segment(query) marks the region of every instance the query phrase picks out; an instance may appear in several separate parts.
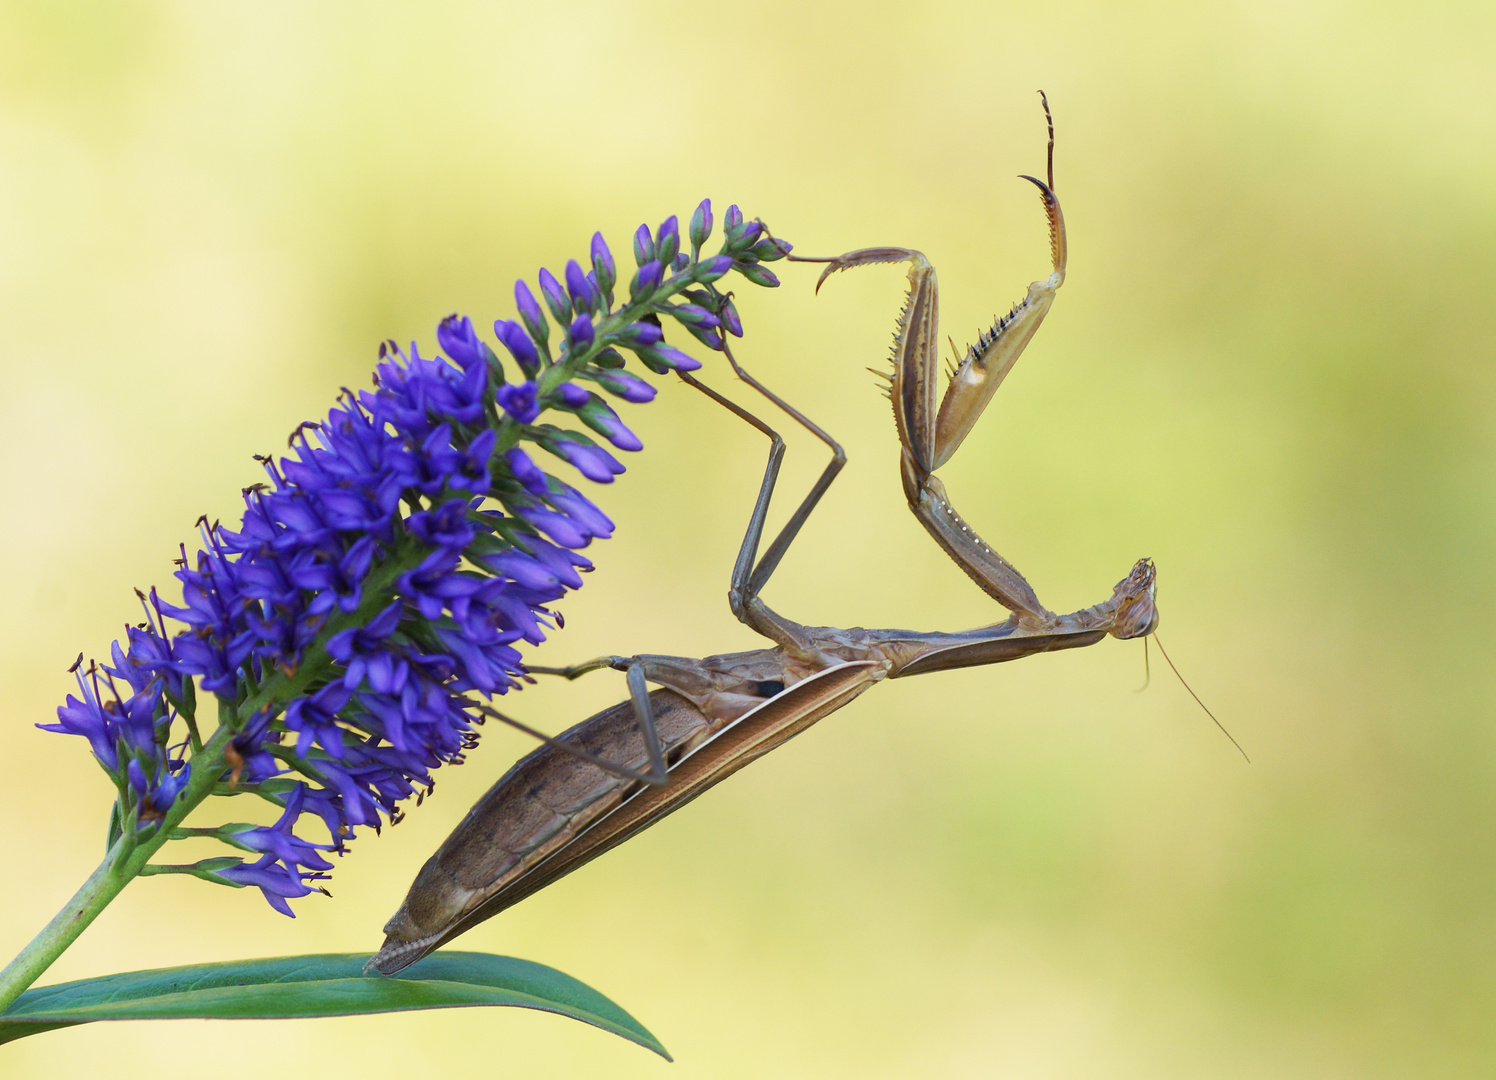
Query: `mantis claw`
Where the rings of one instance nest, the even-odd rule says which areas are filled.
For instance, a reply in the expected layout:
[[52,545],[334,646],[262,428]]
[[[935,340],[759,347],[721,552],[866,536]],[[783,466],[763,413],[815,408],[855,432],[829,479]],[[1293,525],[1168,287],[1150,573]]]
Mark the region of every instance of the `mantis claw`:
[[1026,174],[1020,174],[1018,178],[1031,181],[1038,189],[1050,223],[1051,253],[1054,272],[1060,279],[1054,283],[1055,289],[1063,281],[1067,257],[1065,229],[1060,205],[1051,185],[1040,180]]

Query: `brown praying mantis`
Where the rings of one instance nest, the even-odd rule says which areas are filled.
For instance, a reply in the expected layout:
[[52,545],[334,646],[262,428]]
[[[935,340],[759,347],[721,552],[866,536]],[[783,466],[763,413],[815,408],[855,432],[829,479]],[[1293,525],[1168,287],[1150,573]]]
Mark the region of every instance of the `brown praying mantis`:
[[760,383],[725,350],[735,375],[830,447],[833,458],[760,558],[759,548],[786,444],[768,424],[685,373],[679,376],[767,436],[771,443],[766,470],[732,574],[729,601],[734,616],[774,644],[769,648],[697,659],[659,655],[607,656],[568,668],[530,668],[531,672],[575,677],[604,668],[626,671],[630,698],[551,738],[482,704],[475,709],[542,739],[546,744],[520,760],[483,796],[420,871],[401,907],[385,926],[386,941],[367,967],[389,975],[640,832],[885,679],[1008,661],[1039,653],[1091,645],[1109,635],[1126,640],[1151,634],[1157,622],[1154,565],[1141,558],[1103,603],[1063,616],[1046,610],[1023,575],[989,546],[959,517],[934,473],[958,448],[1043,320],[1065,276],[1066,228],[1053,180],[1053,124],[1044,101],[1049,130],[1047,182],[1025,175],[1039,190],[1049,222],[1053,271],[969,348],[937,408],[938,294],[935,270],[920,251],[889,247],[857,250],[831,259],[790,259],[827,263],[816,288],[833,272],[875,263],[909,262],[909,291],[897,325],[889,389],[901,448],[901,477],[910,508],[941,548],[1010,615],[1000,623],[955,633],[805,626],[781,616],[763,603],[761,591],[847,459],[835,439]]

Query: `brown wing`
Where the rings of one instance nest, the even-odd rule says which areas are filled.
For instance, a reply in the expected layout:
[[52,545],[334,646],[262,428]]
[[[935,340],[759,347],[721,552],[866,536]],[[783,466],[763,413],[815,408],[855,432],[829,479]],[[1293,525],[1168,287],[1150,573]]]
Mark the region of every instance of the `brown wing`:
[[843,664],[817,673],[775,695],[688,754],[670,772],[670,782],[662,787],[644,787],[611,813],[602,817],[570,844],[536,867],[532,873],[511,883],[488,902],[500,905],[481,914],[484,919],[524,898],[649,827],[721,781],[859,696],[875,681],[871,674],[879,665],[871,660]]
[[[693,749],[690,734],[704,733],[709,722],[693,705],[667,689],[651,693],[657,726],[669,758],[672,746],[677,756],[665,787],[650,787],[615,777],[596,767],[544,748],[521,761],[483,797],[417,876],[401,908],[386,926],[387,940],[367,967],[392,975],[449,940],[616,846],[859,695],[875,680],[873,662],[855,662],[820,671],[776,695]],[[584,723],[599,744],[607,744],[635,729],[630,704],[622,703]],[[617,746],[584,744],[587,750],[617,761]]]

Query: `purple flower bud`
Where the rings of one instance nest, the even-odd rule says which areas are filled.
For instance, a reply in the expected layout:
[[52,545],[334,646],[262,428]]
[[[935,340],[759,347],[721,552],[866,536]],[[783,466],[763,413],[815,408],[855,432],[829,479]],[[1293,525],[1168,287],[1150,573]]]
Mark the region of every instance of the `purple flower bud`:
[[600,400],[588,416],[592,426],[606,437],[618,449],[631,452],[636,452],[643,449],[643,443],[638,438],[605,403]]
[[595,337],[593,325],[589,316],[585,314],[579,314],[569,328],[568,335],[573,353],[583,353],[592,346]]
[[510,549],[496,555],[481,557],[482,564],[497,573],[509,578],[525,588],[535,590],[552,590],[559,584],[559,577],[542,562],[516,549]]
[[564,492],[550,494],[549,500],[556,509],[566,514],[579,524],[594,537],[610,537],[615,528],[615,524],[589,500],[575,489],[567,488]]
[[752,221],[741,222],[729,231],[726,239],[727,249],[731,251],[739,251],[752,247],[759,237],[763,230],[762,223],[756,219]]
[[767,287],[777,287],[780,283],[776,275],[767,268],[757,263],[739,262],[734,266],[741,274],[755,284]]
[[590,572],[593,568],[591,562],[574,551],[558,547],[537,538],[527,538],[526,543],[536,559],[552,571],[567,587],[575,589],[582,587],[582,579],[577,571]]
[[683,271],[689,266],[691,261],[689,256],[684,252],[679,252],[675,257],[671,265],[677,272]]
[[657,392],[652,385],[626,371],[618,370],[599,372],[594,376],[599,385],[612,394],[632,403],[646,403],[654,399]]
[[714,350],[721,351],[724,347],[725,340],[719,327],[709,327],[686,322],[681,323],[691,335],[703,344]]
[[495,395],[498,403],[508,414],[521,424],[528,424],[534,421],[540,412],[537,402],[537,389],[534,380],[518,384],[506,384],[500,387]]
[[761,262],[776,261],[785,257],[793,250],[793,245],[787,241],[767,235],[753,246],[751,254]]
[[663,374],[668,370],[691,371],[701,368],[701,364],[693,358],[668,344],[661,343],[651,347],[640,347],[634,350],[643,362],[657,373]]
[[662,264],[657,260],[648,262],[641,266],[632,279],[630,287],[631,301],[636,303],[644,301],[651,297],[660,285],[663,273]]
[[656,258],[656,244],[646,224],[641,224],[636,231],[633,240],[633,248],[637,266],[642,267]]
[[545,495],[548,489],[545,475],[524,450],[515,447],[506,452],[505,457],[515,478],[531,493],[538,496]]
[[615,475],[622,474],[626,468],[607,452],[598,447],[577,442],[557,440],[555,444],[558,454],[573,465],[588,479],[601,483],[611,483]]
[[589,391],[571,382],[561,384],[558,389],[562,402],[569,408],[580,408],[588,403],[592,399]]
[[671,215],[660,225],[657,236],[657,244],[656,257],[663,263],[669,264],[673,262],[680,251],[680,238],[678,220],[675,215]]
[[700,248],[711,235],[713,224],[713,219],[710,198],[703,200],[692,214],[689,225],[689,235],[694,248]]
[[544,508],[535,507],[520,509],[517,515],[540,531],[561,547],[575,549],[585,547],[590,543],[591,537],[582,531],[569,517]]
[[495,334],[520,366],[526,376],[533,377],[540,367],[540,358],[530,337],[519,324],[508,320],[497,320],[494,325]]
[[571,305],[564,291],[557,280],[548,270],[543,268],[539,273],[539,282],[547,307],[558,323],[564,324],[570,321],[573,316]]
[[592,312],[598,307],[597,299],[579,264],[574,260],[569,260],[565,270],[567,288],[577,312]]
[[726,214],[724,222],[724,229],[729,232],[738,227],[741,223],[743,219],[741,211],[737,205],[733,204],[729,208]]
[[645,345],[652,345],[662,339],[662,331],[659,326],[648,322],[634,322],[620,332],[620,340],[626,345],[630,346]]
[[537,344],[544,345],[548,339],[549,325],[527,284],[522,279],[515,282],[514,296],[517,308],[526,329]]
[[699,369],[701,365],[699,361],[679,350],[667,345],[663,345],[656,348],[656,352],[665,358],[668,363],[676,370],[687,371]]
[[601,233],[597,231],[592,239],[590,252],[595,280],[600,292],[606,296],[610,295],[617,278],[616,268],[610,251]]
[[714,313],[697,304],[686,303],[678,305],[671,309],[671,314],[681,322],[706,328],[711,328],[720,325],[720,321]]
[[718,255],[701,261],[696,268],[695,279],[699,282],[708,283],[719,279],[732,269],[733,261],[730,256]]
[[743,332],[741,321],[733,300],[729,297],[723,307],[721,314],[722,325],[732,336],[743,337]]
[[486,359],[484,347],[477,337],[469,318],[453,314],[443,319],[437,329],[438,342],[449,358],[466,371],[475,364],[485,363]]

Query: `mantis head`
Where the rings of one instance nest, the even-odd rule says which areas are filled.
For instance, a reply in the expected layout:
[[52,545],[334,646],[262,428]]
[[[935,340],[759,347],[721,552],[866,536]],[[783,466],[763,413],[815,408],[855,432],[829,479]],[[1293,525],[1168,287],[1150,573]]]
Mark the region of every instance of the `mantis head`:
[[1116,586],[1113,601],[1117,606],[1115,618],[1109,634],[1123,640],[1149,636],[1155,629],[1160,619],[1156,604],[1156,569],[1151,559],[1143,558],[1136,563],[1129,575]]

